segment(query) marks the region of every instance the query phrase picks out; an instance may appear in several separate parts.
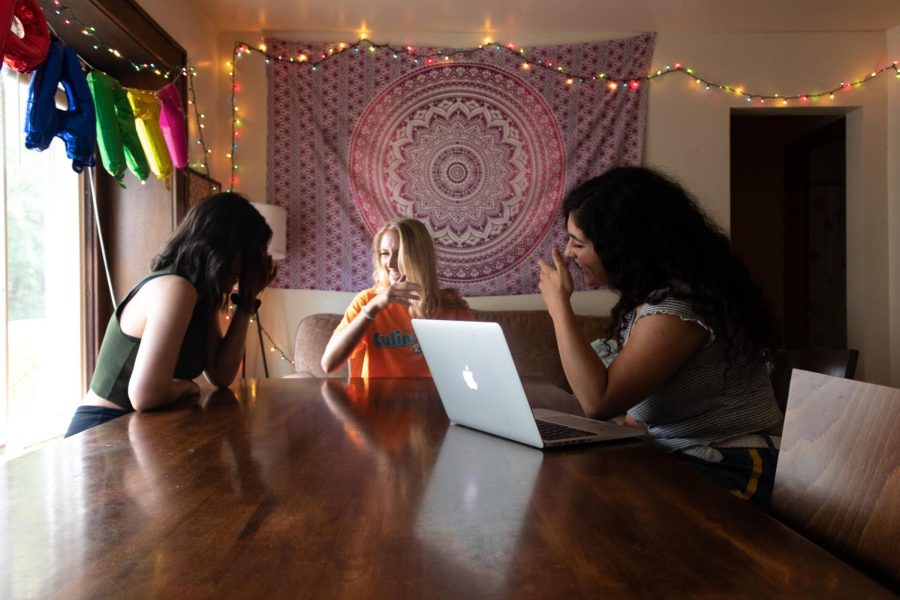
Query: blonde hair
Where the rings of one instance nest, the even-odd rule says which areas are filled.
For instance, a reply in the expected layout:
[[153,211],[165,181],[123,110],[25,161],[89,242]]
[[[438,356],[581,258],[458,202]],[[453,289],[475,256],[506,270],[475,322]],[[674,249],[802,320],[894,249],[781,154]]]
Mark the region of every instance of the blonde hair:
[[436,265],[436,253],[433,240],[425,225],[421,221],[410,218],[399,218],[390,221],[380,228],[373,238],[373,257],[375,289],[380,292],[390,286],[389,276],[382,264],[380,255],[382,238],[387,231],[393,231],[399,239],[398,265],[399,271],[411,282],[418,283],[422,288],[419,293],[420,299],[412,303],[409,309],[410,315],[414,318],[430,318],[436,314],[441,304]]

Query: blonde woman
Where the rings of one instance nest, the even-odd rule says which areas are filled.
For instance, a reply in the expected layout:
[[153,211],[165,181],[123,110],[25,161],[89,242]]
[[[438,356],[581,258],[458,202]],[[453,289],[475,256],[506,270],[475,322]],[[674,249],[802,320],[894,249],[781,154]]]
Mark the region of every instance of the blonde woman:
[[438,288],[434,242],[424,224],[416,219],[405,218],[390,221],[376,233],[373,240],[374,286],[359,293],[349,306],[326,347],[321,363],[325,371],[332,372],[348,360],[350,377],[431,377],[413,331],[410,318],[428,318],[452,320],[472,320],[475,315],[455,290]]

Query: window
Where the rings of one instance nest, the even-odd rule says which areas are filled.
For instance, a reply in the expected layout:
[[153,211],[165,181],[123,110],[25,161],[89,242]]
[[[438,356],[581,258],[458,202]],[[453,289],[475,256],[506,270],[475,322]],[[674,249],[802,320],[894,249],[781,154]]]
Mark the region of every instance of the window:
[[[45,152],[27,150],[24,145],[24,127],[29,78],[3,68],[0,95],[3,139],[0,146],[3,168],[0,172],[0,189],[3,197],[2,226],[0,230],[0,261],[2,292],[0,296],[0,312],[6,314],[0,332],[0,443],[7,458],[31,446],[63,434],[75,409],[81,402],[84,392],[83,344],[82,223],[79,176],[73,171],[62,140],[56,138]],[[65,107],[65,95],[60,91],[57,102]]]

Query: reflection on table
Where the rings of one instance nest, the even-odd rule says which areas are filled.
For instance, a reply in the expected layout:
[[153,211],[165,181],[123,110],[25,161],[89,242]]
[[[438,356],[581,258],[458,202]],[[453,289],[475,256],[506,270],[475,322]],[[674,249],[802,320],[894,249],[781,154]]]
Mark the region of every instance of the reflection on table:
[[431,471],[424,499],[416,518],[415,532],[418,539],[432,547],[434,551],[453,556],[458,566],[485,591],[495,594],[503,591],[543,458],[541,450],[452,425],[442,440],[436,464]]

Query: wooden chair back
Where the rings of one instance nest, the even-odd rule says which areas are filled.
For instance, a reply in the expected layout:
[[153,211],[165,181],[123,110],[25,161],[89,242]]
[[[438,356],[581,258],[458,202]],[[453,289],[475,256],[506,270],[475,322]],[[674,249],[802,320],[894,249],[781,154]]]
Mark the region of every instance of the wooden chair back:
[[849,349],[828,349],[814,348],[812,349],[780,349],[776,351],[774,363],[770,376],[775,396],[780,408],[784,413],[791,381],[791,375],[794,368],[849,379],[854,379],[859,354],[857,350]]
[[900,588],[900,390],[796,369],[792,379],[774,485],[773,513],[791,527],[894,589]]

